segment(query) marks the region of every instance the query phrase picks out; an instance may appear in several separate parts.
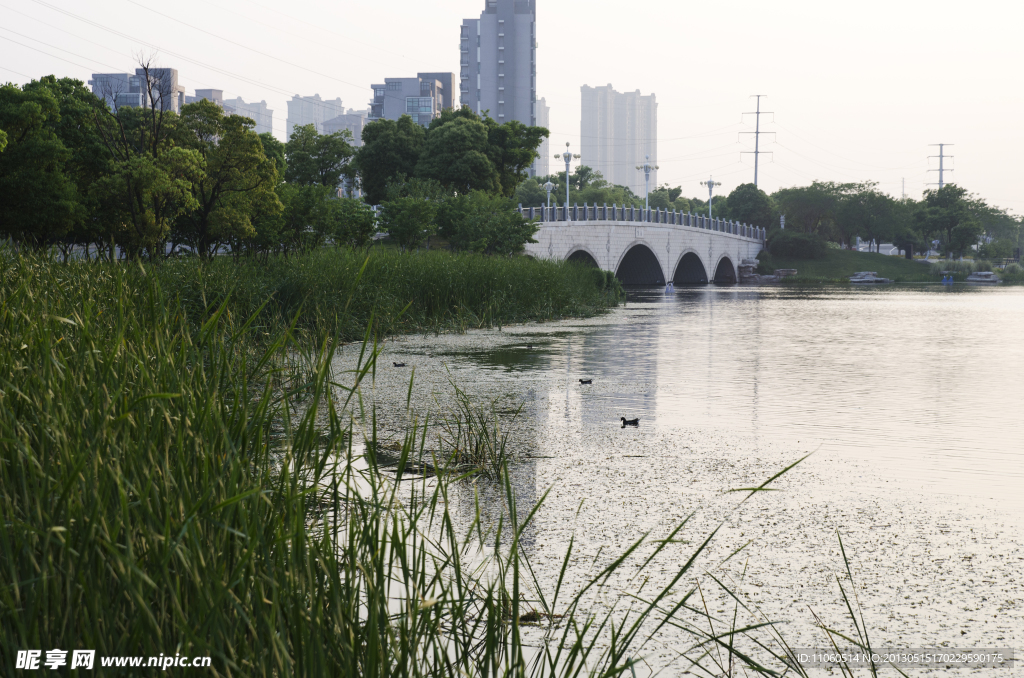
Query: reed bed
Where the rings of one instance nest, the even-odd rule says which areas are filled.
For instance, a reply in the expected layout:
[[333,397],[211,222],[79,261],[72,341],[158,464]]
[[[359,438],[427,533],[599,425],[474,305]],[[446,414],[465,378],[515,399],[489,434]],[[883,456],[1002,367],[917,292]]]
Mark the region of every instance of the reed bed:
[[[681,562],[673,551],[674,580],[663,589],[626,595],[626,606],[593,607],[593,596],[619,574],[659,562],[680,540],[686,521],[662,539],[641,538],[587,581],[568,582],[569,543],[557,587],[544,592],[518,544],[540,504],[521,512],[503,465],[505,438],[468,410],[462,426],[451,422],[454,445],[480,451],[510,510],[494,525],[479,518],[459,529],[448,511],[449,494],[465,463],[453,446],[432,454],[437,482],[407,482],[410,460],[424,457],[425,424],[411,427],[402,443],[395,477],[376,472],[373,417],[355,426],[360,383],[371,373],[377,353],[370,329],[365,330],[363,361],[349,374],[330,373],[336,342],[298,346],[299,316],[268,340],[257,321],[265,307],[248,316],[223,304],[201,307],[201,320],[190,318],[191,308],[162,287],[169,274],[131,266],[57,265],[44,258],[1,253],[0,296],[0,675],[12,675],[18,649],[94,649],[99,656],[211,656],[214,676],[631,676],[650,639],[662,628],[675,628],[686,641],[681,664],[694,673],[775,675],[792,659],[773,622],[722,620],[700,609],[704,591],[695,583],[700,557],[715,533],[700,538]],[[755,613],[722,584],[744,619]],[[108,668],[102,675],[140,675],[136,668]],[[524,641],[525,628],[541,637]]]
[[258,324],[279,329],[299,314],[298,326],[314,344],[329,336],[348,341],[361,339],[369,323],[380,334],[422,331],[462,331],[473,328],[575,316],[588,316],[620,301],[623,291],[614,276],[570,262],[541,261],[526,257],[508,258],[434,251],[401,252],[374,246],[370,251],[326,248],[290,257],[278,256],[265,261],[220,258],[208,263],[192,258],[166,262],[156,272],[168,293],[180,296],[183,305],[194,316],[230,297],[230,310],[242,317],[256,317]]

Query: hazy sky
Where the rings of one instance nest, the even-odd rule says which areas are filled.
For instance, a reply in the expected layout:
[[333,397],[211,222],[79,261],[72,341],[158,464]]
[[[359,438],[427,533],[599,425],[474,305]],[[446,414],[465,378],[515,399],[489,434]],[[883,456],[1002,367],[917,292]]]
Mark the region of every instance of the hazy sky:
[[[713,175],[725,191],[753,179],[752,135],[737,135],[753,129],[753,94],[764,94],[762,129],[777,133],[763,137],[759,184],[767,192],[816,180],[875,181],[889,194],[919,196],[929,182],[937,182],[935,142],[951,144],[953,174],[945,176],[999,206],[1024,214],[1024,39],[1024,2],[983,0],[969,3],[865,0],[847,3],[794,1],[626,2],[619,0],[538,0],[538,91],[551,105],[552,147],[579,146],[580,85],[613,85],[617,90],[656,94],[659,105],[659,180],[683,188],[685,196],[706,195],[698,182]],[[289,1],[253,0],[0,0],[0,80],[19,83],[51,73],[87,80],[92,72],[133,71],[135,53],[157,53],[155,64],[177,68],[185,88],[220,88],[228,98],[265,99],[274,111],[276,134],[283,139],[288,100],[292,93],[342,99],[346,107],[365,108],[371,96],[369,85],[386,77],[409,77],[420,71],[459,71],[460,20],[480,14],[485,0]]]

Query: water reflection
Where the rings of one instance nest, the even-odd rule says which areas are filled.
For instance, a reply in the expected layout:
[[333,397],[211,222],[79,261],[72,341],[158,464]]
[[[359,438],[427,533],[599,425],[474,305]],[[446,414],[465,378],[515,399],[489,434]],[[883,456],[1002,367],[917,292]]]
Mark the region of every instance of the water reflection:
[[[616,311],[614,322],[526,335],[535,350],[513,345],[460,352],[459,360],[513,374],[533,373],[531,379],[552,389],[539,399],[536,414],[580,432],[579,444],[589,445],[587,431],[612,425],[622,416],[641,418],[638,447],[651,430],[711,426],[769,438],[777,443],[813,441],[840,455],[869,461],[879,474],[902,475],[918,488],[1019,501],[1017,487],[1024,478],[1019,422],[1024,402],[1019,380],[1024,364],[1020,336],[1024,335],[1024,289],[982,289],[931,285],[866,290],[842,288],[826,289],[714,287],[681,288],[666,296],[662,288],[631,291],[629,305]],[[592,386],[580,386],[579,378],[593,378]]]

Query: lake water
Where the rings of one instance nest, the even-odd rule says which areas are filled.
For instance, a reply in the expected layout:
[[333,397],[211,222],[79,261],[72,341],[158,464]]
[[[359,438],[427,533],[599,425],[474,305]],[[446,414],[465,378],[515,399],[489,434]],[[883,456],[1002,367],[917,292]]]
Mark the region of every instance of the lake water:
[[[675,546],[643,576],[665,583],[703,536],[721,524],[714,546],[702,556],[700,571],[714,572],[769,617],[786,620],[785,635],[794,647],[828,647],[811,614],[851,632],[835,578],[846,576],[837,538],[842,535],[864,614],[877,647],[1024,647],[1024,382],[1024,289],[924,285],[877,288],[712,287],[631,291],[628,304],[594,319],[537,324],[439,337],[405,337],[388,343],[372,390],[384,427],[398,437],[409,421],[404,406],[414,368],[413,402],[418,414],[442,416],[451,406],[451,380],[481,401],[498,400],[500,407],[524,406],[512,433],[524,459],[513,470],[519,501],[527,505],[551,489],[524,543],[543,589],[554,585],[570,536],[577,543],[569,572],[580,582],[646,532],[659,537],[693,513],[686,544]],[[652,668],[672,666],[685,638],[665,631],[643,649]],[[498,514],[504,509],[497,491],[480,482],[457,493],[455,511],[468,521],[476,494]],[[744,502],[729,489],[756,486],[809,452],[813,454],[773,484],[778,490]],[[721,563],[735,548],[749,541],[744,557]],[[625,575],[610,585],[628,592],[635,582]],[[620,417],[641,418],[637,428],[621,428]],[[720,595],[712,612],[728,612]]]

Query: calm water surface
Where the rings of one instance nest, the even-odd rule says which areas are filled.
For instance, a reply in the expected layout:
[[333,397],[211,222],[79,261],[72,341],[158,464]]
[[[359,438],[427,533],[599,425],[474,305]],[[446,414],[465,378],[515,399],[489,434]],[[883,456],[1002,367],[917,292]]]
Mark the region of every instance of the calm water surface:
[[878,480],[893,479],[934,492],[996,498],[1023,508],[1024,493],[1024,288],[965,288],[953,290],[926,286],[804,291],[775,288],[699,288],[666,295],[658,291],[633,292],[622,322],[567,337],[551,346],[551,363],[542,369],[595,378],[596,387],[607,382],[642,385],[642,393],[615,393],[599,388],[571,396],[587,401],[583,416],[595,425],[622,416],[640,416],[645,427],[707,426],[745,432],[803,448],[813,439],[831,454],[868,461]]
[[[526,458],[513,471],[522,506],[551,490],[524,543],[544,589],[554,585],[570,537],[576,544],[569,577],[580,583],[646,531],[658,537],[693,513],[692,543],[673,546],[667,561],[650,566],[651,587],[668,580],[703,534],[723,526],[700,568],[726,576],[749,602],[786,623],[792,646],[826,647],[809,610],[849,631],[835,579],[844,572],[836,535],[843,534],[874,641],[895,646],[1024,647],[1024,387],[1024,288],[941,287],[933,285],[819,289],[720,287],[631,291],[629,303],[597,319],[527,325],[455,336],[403,338],[390,343],[381,362],[405,361],[408,369],[379,368],[372,392],[386,428],[401,436],[408,381],[415,368],[413,401],[438,417],[451,408],[449,379],[481,399],[524,404],[525,417],[515,431]],[[739,497],[727,490],[757,485],[808,452],[812,456],[776,483],[780,490],[737,507]],[[500,493],[479,483],[455,496],[456,511],[470,521],[477,496],[497,514],[503,510]],[[667,631],[644,650],[653,666],[671,666],[682,639]],[[720,563],[734,548],[749,541],[748,560]],[[621,417],[640,417],[639,428],[621,428]],[[636,583],[627,577],[611,583],[626,592]]]

